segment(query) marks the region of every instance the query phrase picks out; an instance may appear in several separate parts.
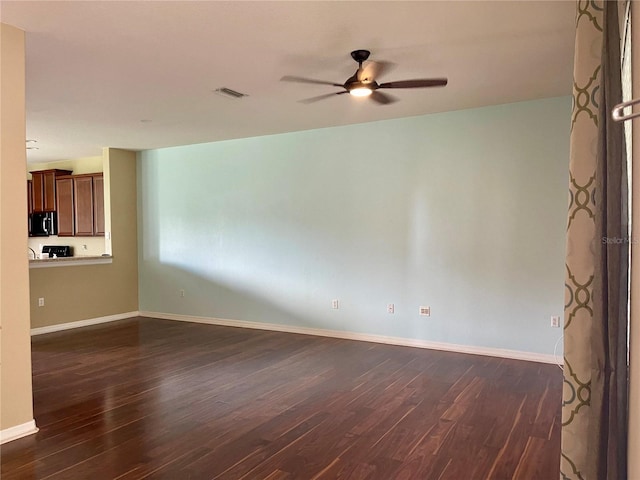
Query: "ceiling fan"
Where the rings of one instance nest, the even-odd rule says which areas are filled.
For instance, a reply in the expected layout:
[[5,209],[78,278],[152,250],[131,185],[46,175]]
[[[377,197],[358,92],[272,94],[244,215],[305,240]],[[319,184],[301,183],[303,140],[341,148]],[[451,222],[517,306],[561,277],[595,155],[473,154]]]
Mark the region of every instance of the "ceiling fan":
[[301,101],[303,103],[310,103],[332,97],[334,95],[349,93],[354,96],[367,96],[379,104],[389,104],[397,100],[393,97],[378,90],[382,89],[405,88],[418,88],[444,86],[448,83],[447,78],[419,79],[405,80],[381,83],[377,83],[377,78],[393,64],[386,62],[369,62],[363,68],[363,64],[368,58],[371,52],[367,50],[355,50],[351,52],[351,56],[359,65],[357,71],[342,84],[294,76],[284,76],[280,80],[292,82],[327,85],[344,88],[344,90],[309,98]]

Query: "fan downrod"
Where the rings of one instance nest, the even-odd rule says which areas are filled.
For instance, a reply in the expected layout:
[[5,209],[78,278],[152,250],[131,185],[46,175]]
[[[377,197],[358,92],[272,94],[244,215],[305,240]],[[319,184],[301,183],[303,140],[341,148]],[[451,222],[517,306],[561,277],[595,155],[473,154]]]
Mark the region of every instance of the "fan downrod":
[[355,50],[351,52],[351,54],[352,58],[361,65],[363,62],[367,60],[370,55],[370,51],[366,50]]

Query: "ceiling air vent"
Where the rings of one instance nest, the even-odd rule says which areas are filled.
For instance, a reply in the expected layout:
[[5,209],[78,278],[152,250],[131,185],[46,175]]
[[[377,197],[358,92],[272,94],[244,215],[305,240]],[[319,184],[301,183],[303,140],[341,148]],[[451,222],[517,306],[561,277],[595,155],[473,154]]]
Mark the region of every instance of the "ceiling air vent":
[[222,96],[224,96],[230,98],[239,99],[248,96],[248,95],[231,89],[224,87],[223,87],[216,89],[214,92]]

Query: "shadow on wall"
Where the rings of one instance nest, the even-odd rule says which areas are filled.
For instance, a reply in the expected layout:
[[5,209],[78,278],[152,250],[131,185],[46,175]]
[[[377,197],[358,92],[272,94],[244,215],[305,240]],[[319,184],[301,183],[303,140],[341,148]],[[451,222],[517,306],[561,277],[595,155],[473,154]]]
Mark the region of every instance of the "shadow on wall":
[[[296,280],[276,270],[269,272],[259,269],[242,273],[216,270],[214,258],[200,258],[198,267],[156,262],[151,262],[142,269],[149,280],[141,279],[145,286],[145,299],[153,301],[149,309],[142,302],[139,310],[161,313],[289,326],[321,330],[332,330],[419,340],[537,352],[535,345],[530,342],[532,334],[542,326],[550,337],[546,342],[549,352],[542,348],[540,353],[552,353],[556,333],[540,322],[527,321],[535,314],[537,294],[524,289],[519,297],[514,299],[505,298],[496,281],[504,282],[504,279],[486,278],[480,284],[467,280],[457,290],[469,298],[472,292],[479,302],[475,316],[466,316],[468,303],[456,302],[455,291],[444,281],[440,286],[440,291],[432,295],[441,301],[431,303],[432,318],[418,315],[418,304],[405,293],[390,301],[373,292],[370,278],[362,278],[364,286],[356,298],[343,299],[325,287],[331,283],[317,284],[315,288],[309,288],[309,284],[315,280],[312,275]],[[521,305],[522,313],[515,312],[508,328],[504,324],[505,311],[517,311],[512,305]],[[395,302],[395,311],[392,315],[386,312],[387,303]],[[333,309],[331,303],[334,298],[339,300],[339,309]],[[493,315],[498,308],[492,309],[491,303],[498,303],[500,315]],[[457,274],[465,275],[464,269]],[[445,298],[447,290],[450,298]]]
[[[332,297],[317,291],[310,296],[306,296],[293,286],[289,290],[275,274],[271,282],[267,279],[261,288],[229,279],[225,281],[221,278],[216,281],[209,276],[174,265],[153,263],[146,267],[145,274],[153,276],[152,286],[147,284],[146,293],[156,298],[154,305],[161,305],[158,313],[168,313],[182,315],[285,325],[319,329],[352,330],[354,316],[358,315],[353,305],[339,301],[339,309],[333,309],[330,301],[323,300]],[[352,317],[348,322],[343,319],[347,316]],[[145,305],[141,304],[141,311],[145,311]],[[299,299],[300,294],[307,298]],[[301,304],[307,304],[306,308]]]
[[[181,213],[191,207],[180,197],[156,217],[152,228],[159,233],[145,236],[140,265],[140,310],[153,312],[369,334],[448,343],[551,353],[557,336],[544,320],[555,313],[553,299],[560,300],[561,268],[552,268],[555,253],[563,251],[557,235],[545,235],[538,223],[519,213],[529,195],[513,196],[509,202],[477,202],[475,195],[431,198],[429,192],[405,191],[368,218],[351,211],[350,215],[300,197],[287,205],[306,206],[287,212],[281,204],[263,212],[268,199],[263,198],[237,212],[221,214],[210,207],[208,223],[187,222]],[[432,317],[419,316],[418,309],[423,305],[431,307]],[[394,314],[387,314],[387,303],[394,303]],[[313,222],[303,217],[311,211],[315,212]],[[332,309],[332,299],[339,300],[339,309]],[[455,222],[451,220],[452,211],[458,212]],[[440,208],[444,201],[449,208]]]

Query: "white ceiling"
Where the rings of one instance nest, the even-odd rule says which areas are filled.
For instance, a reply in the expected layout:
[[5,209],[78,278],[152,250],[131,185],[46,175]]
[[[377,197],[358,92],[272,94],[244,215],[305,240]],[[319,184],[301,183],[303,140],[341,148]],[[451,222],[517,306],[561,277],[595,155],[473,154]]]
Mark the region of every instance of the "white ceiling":
[[[27,31],[27,138],[37,140],[39,149],[27,151],[30,162],[99,155],[103,146],[137,150],[288,132],[571,94],[575,1],[478,1],[378,2],[358,1],[286,2],[202,1],[190,2],[112,1],[42,2],[1,0],[0,21]],[[348,54],[359,47],[372,50],[371,60],[387,60],[397,65],[379,81],[446,76],[450,81],[446,88],[391,91],[400,101],[381,107],[370,100],[341,95],[314,104],[302,104],[297,101],[332,91],[335,87],[281,82],[282,75],[304,76],[341,83],[358,67]],[[235,101],[212,92],[222,86],[250,95]]]

